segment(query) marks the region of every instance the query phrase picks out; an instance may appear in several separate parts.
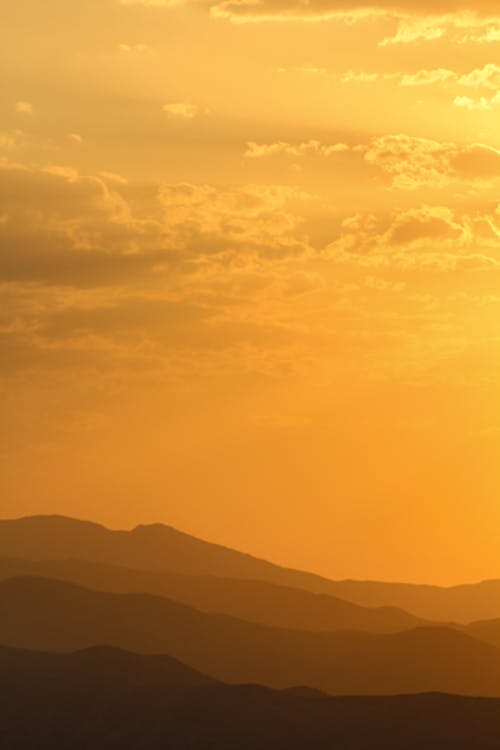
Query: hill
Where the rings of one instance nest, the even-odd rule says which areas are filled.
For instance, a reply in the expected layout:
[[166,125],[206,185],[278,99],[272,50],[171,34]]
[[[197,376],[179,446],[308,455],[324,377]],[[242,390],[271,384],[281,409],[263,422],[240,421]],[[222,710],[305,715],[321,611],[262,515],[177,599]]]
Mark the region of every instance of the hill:
[[500,648],[500,619],[496,619],[494,620],[485,620],[472,623],[462,629],[473,637],[484,641]]
[[348,601],[367,607],[393,606],[401,608],[422,619],[459,622],[463,624],[478,620],[487,620],[500,618],[500,580],[493,580],[477,583],[446,587],[400,583],[391,583],[372,581],[332,581],[328,587],[330,593]]
[[331,596],[367,608],[389,607],[403,610],[420,620],[468,623],[476,620],[500,618],[500,580],[450,587],[369,581],[334,581],[315,574],[286,568],[235,550],[202,540],[163,524],[141,525],[129,531],[109,529],[99,524],[60,516],[34,516],[18,519],[0,521],[0,557],[33,560],[76,559],[119,566],[141,571],[167,571],[196,576],[210,576],[233,579],[259,580],[283,586]]
[[0,642],[7,646],[52,651],[70,651],[100,644],[107,644],[142,653],[167,653],[201,672],[227,682],[255,682],[279,689],[303,685],[336,694],[390,694],[434,691],[478,695],[500,696],[500,649],[448,628],[421,628],[390,635],[371,634],[352,631],[320,633],[272,628],[239,620],[225,615],[205,613],[164,598],[143,594],[113,594],[93,591],[65,582],[25,577],[0,582]]
[[64,655],[39,654],[0,648],[0,721],[3,745],[13,750],[68,750],[137,750],[256,750],[381,750],[491,750],[498,747],[500,732],[500,701],[433,694],[415,696],[330,698],[304,691],[275,691],[257,686],[231,686],[213,682],[165,657],[144,657],[104,648]]
[[326,595],[317,594],[272,583],[247,579],[229,579],[212,576],[196,576],[164,571],[152,571],[134,570],[109,564],[72,560],[36,561],[0,558],[0,580],[12,577],[30,575],[69,581],[97,590],[120,593],[135,593],[139,592],[157,594],[205,611],[224,613],[253,622],[278,627],[316,631],[330,631],[342,629],[351,629],[383,633],[397,632],[424,624],[424,622],[396,608],[385,607],[370,609]]
[[166,570],[194,575],[211,575],[232,578],[265,580],[280,584],[309,589],[308,582],[312,585],[315,579],[327,581],[311,574],[286,569],[271,563],[219,545],[204,541],[162,524],[141,525],[129,531],[112,530],[95,523],[58,516],[34,516],[20,519],[0,521],[0,548],[2,557],[14,557],[36,560],[73,558],[117,565],[144,570]]

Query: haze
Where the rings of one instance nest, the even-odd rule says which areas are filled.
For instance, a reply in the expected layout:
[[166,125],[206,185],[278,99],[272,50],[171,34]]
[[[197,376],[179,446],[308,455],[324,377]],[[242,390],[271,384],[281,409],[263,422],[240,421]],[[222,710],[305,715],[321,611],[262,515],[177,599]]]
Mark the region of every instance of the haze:
[[285,565],[332,577],[453,583],[499,577],[500,321],[500,182],[500,68],[497,64],[500,23],[495,2],[353,0],[298,3],[293,0],[174,2],[158,0],[3,0],[0,33],[0,349],[0,514],[4,519],[46,512],[91,519],[119,529],[157,521]]

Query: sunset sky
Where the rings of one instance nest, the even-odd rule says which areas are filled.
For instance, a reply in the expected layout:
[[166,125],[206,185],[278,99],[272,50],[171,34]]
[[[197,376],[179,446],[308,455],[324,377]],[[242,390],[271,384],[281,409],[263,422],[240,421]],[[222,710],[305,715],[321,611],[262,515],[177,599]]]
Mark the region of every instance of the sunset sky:
[[0,448],[0,516],[62,513],[121,527],[159,521],[278,562],[331,576],[450,583],[500,576],[500,20],[498,0],[218,0],[2,0],[0,31]]

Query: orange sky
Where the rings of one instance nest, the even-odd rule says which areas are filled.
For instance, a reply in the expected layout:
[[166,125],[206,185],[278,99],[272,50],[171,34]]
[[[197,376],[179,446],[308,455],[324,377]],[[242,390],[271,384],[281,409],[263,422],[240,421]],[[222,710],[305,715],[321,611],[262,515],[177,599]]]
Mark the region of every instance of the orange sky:
[[500,65],[500,17],[493,1],[351,0],[169,1],[157,0],[16,0],[3,3],[0,33],[0,403],[0,510],[3,517],[53,511],[97,520],[116,527],[157,520],[292,566],[312,569],[330,576],[454,582],[499,576],[500,323]]

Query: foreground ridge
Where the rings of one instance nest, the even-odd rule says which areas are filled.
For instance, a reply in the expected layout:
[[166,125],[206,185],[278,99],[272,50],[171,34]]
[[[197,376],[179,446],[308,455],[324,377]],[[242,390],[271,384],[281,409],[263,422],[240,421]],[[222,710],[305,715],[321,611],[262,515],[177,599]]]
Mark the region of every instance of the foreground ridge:
[[203,750],[210,746],[219,750],[274,750],[279,747],[297,750],[365,750],[377,748],[413,750],[487,750],[497,748],[500,734],[500,700],[439,694],[377,697],[328,697],[313,691],[301,689],[275,691],[255,685],[224,685],[163,656],[142,656],[107,647],[100,647],[67,654],[51,654],[0,648],[0,719],[4,746],[21,750],[49,747],[53,750],[118,749],[146,748],[150,750]]

